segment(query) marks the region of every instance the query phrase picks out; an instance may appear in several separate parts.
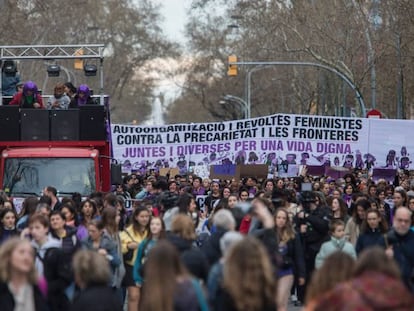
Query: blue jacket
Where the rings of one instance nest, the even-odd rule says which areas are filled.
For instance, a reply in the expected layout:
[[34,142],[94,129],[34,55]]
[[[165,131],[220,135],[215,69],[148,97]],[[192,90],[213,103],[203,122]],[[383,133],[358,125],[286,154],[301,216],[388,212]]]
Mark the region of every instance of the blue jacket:
[[3,73],[2,76],[2,90],[3,96],[12,96],[17,92],[16,90],[16,86],[20,81],[20,77],[17,73],[15,76],[8,76]]

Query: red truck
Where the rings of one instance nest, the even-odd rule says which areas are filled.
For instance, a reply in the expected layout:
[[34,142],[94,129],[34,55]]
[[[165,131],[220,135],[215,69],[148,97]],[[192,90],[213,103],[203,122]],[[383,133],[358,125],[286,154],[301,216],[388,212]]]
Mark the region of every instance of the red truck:
[[[110,192],[112,182],[120,183],[120,169],[112,170],[113,179],[111,182],[111,171],[112,155],[110,133],[109,98],[102,93],[103,87],[101,84],[100,95],[96,95],[96,105],[88,105],[77,109],[61,110],[26,109],[9,106],[0,106],[0,150],[0,188],[13,198],[18,209],[24,198],[30,195],[41,195],[43,189],[47,186],[53,186],[57,189],[59,197],[68,196],[76,192],[84,196],[96,191]],[[58,59],[65,58],[75,59],[82,58],[95,58],[103,60],[103,45],[80,45],[67,46],[0,46],[0,60],[2,55],[8,55],[6,59],[43,59],[42,53],[47,54],[48,58]],[[101,66],[100,71],[102,84],[103,79]]]

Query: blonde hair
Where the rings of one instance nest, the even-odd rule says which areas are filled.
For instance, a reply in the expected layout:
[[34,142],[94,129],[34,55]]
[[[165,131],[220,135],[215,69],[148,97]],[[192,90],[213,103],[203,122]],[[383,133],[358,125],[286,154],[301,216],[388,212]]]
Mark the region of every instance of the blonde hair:
[[182,214],[178,214],[173,218],[171,226],[171,232],[177,235],[186,240],[195,240],[196,237],[194,225],[192,220],[190,216]]
[[238,311],[257,311],[262,310],[270,304],[275,304],[275,300],[274,296],[276,287],[274,273],[268,254],[264,247],[259,241],[252,237],[247,237],[234,245],[229,252],[226,260],[224,266],[223,286],[228,292],[232,298]]
[[[29,240],[22,240],[17,237],[14,237],[9,239],[1,245],[0,250],[0,279],[2,282],[6,282],[10,281],[11,277],[11,258],[12,254],[16,248],[20,245],[25,244],[30,244]],[[28,282],[33,285],[37,283],[37,272],[34,263],[35,255],[33,249],[33,264],[28,274]]]
[[82,250],[77,252],[74,256],[73,261],[73,268],[76,279],[83,283],[80,285],[87,287],[92,284],[107,285],[110,279],[110,269],[108,261],[104,256],[96,252],[89,250]]
[[285,228],[280,229],[275,226],[276,231],[277,229],[279,241],[286,244],[289,240],[293,240],[294,239],[296,234],[294,230],[288,210],[284,208],[277,208],[275,212],[274,217],[276,221],[277,213],[281,212],[285,213],[286,219],[286,223],[284,227]]

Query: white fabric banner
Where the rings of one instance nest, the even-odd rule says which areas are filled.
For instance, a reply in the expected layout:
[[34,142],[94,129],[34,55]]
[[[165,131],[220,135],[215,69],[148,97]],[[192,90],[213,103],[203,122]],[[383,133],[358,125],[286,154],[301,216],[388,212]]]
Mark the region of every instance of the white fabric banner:
[[225,122],[186,124],[177,124],[157,126],[143,126],[112,124],[112,140],[114,157],[122,163],[125,170],[144,171],[178,167],[181,174],[192,172],[195,167],[223,164],[269,164],[269,173],[273,173],[277,165],[319,165],[326,164],[339,167],[372,169],[374,167],[411,169],[412,165],[408,154],[414,150],[414,140],[409,138],[414,129],[414,121],[376,119],[330,117],[318,116],[277,114],[265,117]]

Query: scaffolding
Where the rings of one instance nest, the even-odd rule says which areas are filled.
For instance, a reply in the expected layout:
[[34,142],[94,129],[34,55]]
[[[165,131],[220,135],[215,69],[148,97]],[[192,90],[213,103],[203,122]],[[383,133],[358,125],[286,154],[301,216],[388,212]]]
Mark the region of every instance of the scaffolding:
[[[79,44],[75,45],[27,45],[5,46],[0,46],[0,68],[1,70],[5,60],[48,60],[71,59],[99,59],[100,88],[99,92],[100,98],[100,104],[104,105],[104,96],[103,92],[104,88],[103,67],[103,63],[104,55],[103,57],[104,45],[102,44]],[[0,75],[0,106],[2,103],[3,96],[2,83],[2,75]]]

